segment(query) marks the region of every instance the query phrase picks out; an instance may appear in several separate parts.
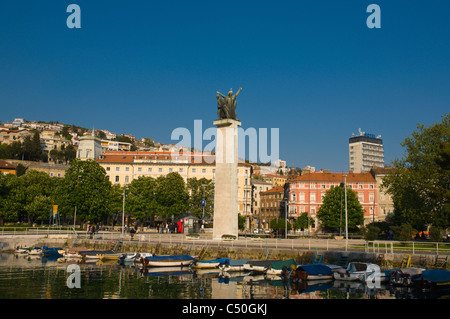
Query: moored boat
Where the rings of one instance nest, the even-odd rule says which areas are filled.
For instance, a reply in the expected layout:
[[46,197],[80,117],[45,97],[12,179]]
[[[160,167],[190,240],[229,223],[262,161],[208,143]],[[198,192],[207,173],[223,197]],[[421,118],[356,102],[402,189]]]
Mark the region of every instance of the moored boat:
[[294,259],[290,259],[288,260],[281,261],[275,262],[273,263],[268,266],[265,273],[268,275],[281,275],[286,274],[292,270],[293,270],[292,266],[296,267],[297,264]]
[[108,254],[117,254],[117,258],[118,258],[118,254],[111,250],[87,250],[85,251],[79,251],[79,253],[82,257],[84,259],[100,259],[100,256]]
[[338,270],[334,271],[333,274],[335,280],[356,281],[366,281],[367,277],[375,273],[380,274],[380,267],[377,265],[372,263],[350,262],[346,269]]
[[416,288],[429,290],[432,289],[445,289],[450,287],[450,271],[442,269],[429,269],[422,272],[418,277],[413,279],[413,282]]
[[240,259],[238,260],[230,260],[228,264],[219,265],[219,267],[222,271],[227,272],[240,272],[245,270],[244,267],[244,265],[250,261],[250,259]]
[[315,263],[317,264],[313,264],[301,265],[294,266],[291,268],[295,268],[292,277],[294,281],[303,280],[326,280],[333,279],[333,272],[331,268],[325,265],[320,263]]
[[28,252],[28,256],[29,255],[39,256],[43,254],[43,252],[41,248],[37,247],[31,247]]
[[28,247],[18,247],[20,246],[16,247],[15,251],[13,251],[17,254],[24,254],[29,252],[30,248]]
[[195,259],[191,265],[192,268],[197,269],[206,269],[217,268],[221,265],[225,265],[227,262],[229,265],[230,259],[228,258],[219,258],[217,259],[200,261],[196,260]]
[[406,267],[404,268],[399,268],[394,271],[390,273],[390,279],[389,281],[391,285],[397,286],[410,287],[414,285],[414,280],[418,278],[425,270],[426,269],[415,267]]
[[101,261],[118,261],[119,257],[122,254],[109,250],[111,251],[107,251],[99,252],[97,255],[98,259]]
[[44,256],[59,256],[62,255],[58,252],[62,249],[59,247],[53,247],[43,246],[42,251]]
[[145,257],[142,261],[144,266],[159,267],[166,267],[183,266],[187,266],[191,264],[194,260],[194,257],[193,257],[189,255],[167,255],[163,256],[155,256]]
[[244,271],[252,272],[254,274],[260,273],[264,273],[269,266],[273,263],[280,261],[281,260],[265,260],[261,261],[255,260],[257,261],[249,261],[243,265]]
[[153,256],[153,254],[151,253],[147,253],[137,252],[135,253],[124,253],[119,256],[119,261],[122,262],[137,262],[137,263],[141,262],[143,258]]

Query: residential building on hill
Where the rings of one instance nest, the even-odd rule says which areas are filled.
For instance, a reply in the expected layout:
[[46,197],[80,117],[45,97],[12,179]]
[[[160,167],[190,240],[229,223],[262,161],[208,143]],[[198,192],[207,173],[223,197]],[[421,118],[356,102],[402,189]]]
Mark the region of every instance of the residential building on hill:
[[15,175],[16,175],[16,167],[14,164],[7,162],[3,160],[0,160],[0,173],[4,175],[10,174]]
[[27,136],[32,137],[32,133],[27,129],[22,128],[14,130],[10,130],[6,128],[0,128],[0,143],[7,144],[11,144],[11,143],[16,141],[22,143],[23,143],[25,139]]

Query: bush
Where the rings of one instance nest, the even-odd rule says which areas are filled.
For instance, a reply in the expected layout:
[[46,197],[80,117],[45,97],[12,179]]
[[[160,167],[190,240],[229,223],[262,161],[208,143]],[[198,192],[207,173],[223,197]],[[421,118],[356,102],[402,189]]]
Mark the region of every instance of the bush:
[[434,227],[430,227],[429,232],[429,234],[431,241],[436,242],[441,242],[442,240],[443,239],[441,234],[442,230],[441,228],[432,226]]
[[413,236],[413,233],[417,231],[409,224],[408,223],[404,223],[399,226],[391,226],[391,228],[394,232],[394,239],[401,241],[411,241]]
[[372,241],[378,239],[379,235],[381,231],[380,228],[377,227],[371,224],[368,225],[362,229],[362,232],[366,241]]

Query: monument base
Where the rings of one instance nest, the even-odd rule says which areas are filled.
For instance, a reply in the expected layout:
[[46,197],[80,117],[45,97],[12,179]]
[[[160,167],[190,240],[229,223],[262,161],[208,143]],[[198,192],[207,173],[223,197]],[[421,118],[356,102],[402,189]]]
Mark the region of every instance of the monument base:
[[213,239],[218,240],[222,239],[222,235],[230,235],[238,237],[238,128],[241,124],[240,121],[232,119],[222,119],[212,122],[217,126],[216,145],[216,160],[215,183],[214,213],[213,226]]

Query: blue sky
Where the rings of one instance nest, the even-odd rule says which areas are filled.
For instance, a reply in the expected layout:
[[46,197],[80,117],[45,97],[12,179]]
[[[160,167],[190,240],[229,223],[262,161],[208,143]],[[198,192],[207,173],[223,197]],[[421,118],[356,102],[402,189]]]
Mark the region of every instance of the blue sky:
[[[71,0],[21,1],[1,0],[0,9],[0,121],[5,122],[21,116],[29,120],[57,121],[64,123],[109,130],[118,134],[127,133],[171,144],[171,132],[178,127],[194,129],[194,120],[202,120],[204,129],[213,126],[212,122],[217,118],[216,93],[244,88],[238,98],[237,113],[243,128],[279,128],[280,136],[279,154],[288,164],[300,167],[308,165],[339,172],[348,170],[348,138],[360,128],[365,132],[383,135],[386,164],[405,152],[399,143],[415,129],[417,123],[431,124],[440,121],[442,115],[449,111],[450,91],[450,2],[445,0],[422,0],[260,1],[125,1]],[[81,29],[68,29],[66,7],[73,2],[81,7]],[[373,2],[381,7],[381,29],[368,29],[366,7]]]

